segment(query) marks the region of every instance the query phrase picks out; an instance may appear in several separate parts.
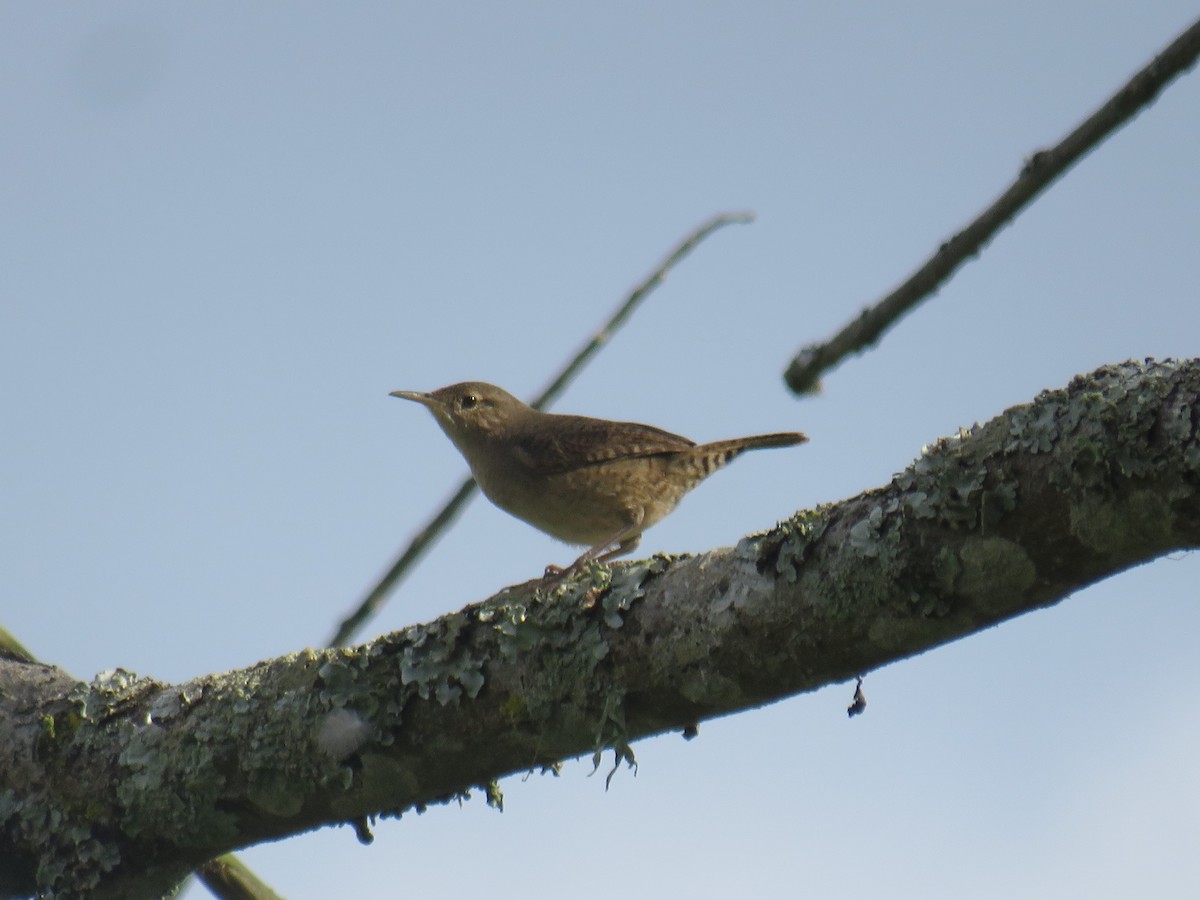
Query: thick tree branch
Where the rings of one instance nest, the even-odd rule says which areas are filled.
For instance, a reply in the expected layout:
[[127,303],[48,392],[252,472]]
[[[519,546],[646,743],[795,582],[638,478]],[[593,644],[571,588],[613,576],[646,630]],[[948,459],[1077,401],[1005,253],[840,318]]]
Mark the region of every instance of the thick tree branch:
[[172,687],[117,670],[84,685],[49,667],[0,659],[0,893],[47,890],[94,896],[148,896],[165,889],[201,863],[229,849],[327,824],[398,812],[457,796],[479,784],[496,803],[495,778],[609,747],[630,760],[629,741],[836,682],[1052,603],[1099,579],[1172,551],[1200,546],[1200,361],[1109,366],[932,447],[887,486],[795,517],[732,548],[686,558],[658,558],[589,571],[547,595],[514,588],[458,612],[351,649],[309,651]]
[[852,353],[859,353],[873,346],[892,325],[939,289],[965,261],[978,254],[994,235],[1082,157],[1087,154],[1149,104],[1168,83],[1192,66],[1200,54],[1200,19],[1181,34],[1112,97],[1053,148],[1037,151],[1027,160],[1015,182],[971,223],[940,245],[935,254],[898,287],[873,306],[867,308],[828,341],[803,347],[789,364],[783,379],[794,393],[811,393],[819,390],[821,376]]

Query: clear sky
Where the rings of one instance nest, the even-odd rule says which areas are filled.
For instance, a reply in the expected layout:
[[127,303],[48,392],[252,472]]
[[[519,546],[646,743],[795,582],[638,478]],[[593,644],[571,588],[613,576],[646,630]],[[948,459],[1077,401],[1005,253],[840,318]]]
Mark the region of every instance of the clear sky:
[[[812,444],[745,457],[707,483],[643,540],[642,551],[705,551],[810,506],[884,484],[928,443],[1102,364],[1132,357],[1200,355],[1200,73],[1187,76],[1065,178],[873,352],[843,364],[818,398],[794,400],[779,377],[796,347],[827,335],[905,276],[1011,181],[1025,156],[1061,137],[1196,17],[1194,2],[1003,3],[13,3],[0,4],[0,621],[36,653],[82,678],[116,666],[175,681],[319,644],[466,471],[427,413],[386,393],[481,378],[528,397],[682,235],[717,211],[754,209],[758,222],[721,231],[678,269],[561,400],[558,410],[649,422],[700,440],[799,428]],[[342,827],[247,851],[244,858],[284,896],[557,897],[1191,897],[1200,895],[1200,708],[1197,704],[1200,558],[1182,553],[1085,590],[1056,607],[869,675],[867,714],[848,722],[849,684],[703,725],[696,741],[669,736],[636,744],[640,772],[617,774],[610,791],[579,762],[553,777],[508,778],[503,815],[478,800],[378,824],[370,849]],[[459,608],[575,554],[477,499],[363,637]]]

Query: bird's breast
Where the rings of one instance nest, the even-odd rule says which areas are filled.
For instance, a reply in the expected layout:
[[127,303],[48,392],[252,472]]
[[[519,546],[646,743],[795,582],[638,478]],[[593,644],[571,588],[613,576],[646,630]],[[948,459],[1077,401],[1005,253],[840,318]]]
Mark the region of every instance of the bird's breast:
[[573,544],[592,545],[607,539],[619,530],[640,519],[642,528],[647,528],[668,514],[691,485],[670,476],[671,455],[616,460],[551,474],[536,473],[516,458],[510,458],[505,464],[473,466],[474,475],[484,493],[495,505],[560,540]]

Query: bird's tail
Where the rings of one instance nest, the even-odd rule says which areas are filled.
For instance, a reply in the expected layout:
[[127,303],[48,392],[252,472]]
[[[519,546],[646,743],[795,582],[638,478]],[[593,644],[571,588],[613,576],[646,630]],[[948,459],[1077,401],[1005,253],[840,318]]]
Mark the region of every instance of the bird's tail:
[[722,467],[747,450],[766,448],[793,446],[807,442],[807,436],[797,432],[786,432],[761,435],[718,441],[701,445],[695,448],[695,453],[705,476]]

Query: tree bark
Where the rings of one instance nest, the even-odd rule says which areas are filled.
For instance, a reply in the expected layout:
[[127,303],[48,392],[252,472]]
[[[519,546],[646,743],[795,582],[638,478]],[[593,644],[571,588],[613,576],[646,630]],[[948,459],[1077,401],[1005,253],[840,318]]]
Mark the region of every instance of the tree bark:
[[806,512],[728,548],[689,557],[665,557],[595,568],[549,592],[520,585],[425,625],[415,625],[354,648],[299,652],[242,670],[170,686],[116,669],[84,684],[51,667],[0,657],[0,896],[51,893],[105,897],[158,896],[207,860],[229,850],[324,825],[392,814],[461,796],[477,785],[498,805],[496,778],[608,748],[632,763],[631,741],[843,680],[1058,601],[1092,582],[1163,554],[1200,545],[1200,360],[1110,365],[935,445],[883,488]]

